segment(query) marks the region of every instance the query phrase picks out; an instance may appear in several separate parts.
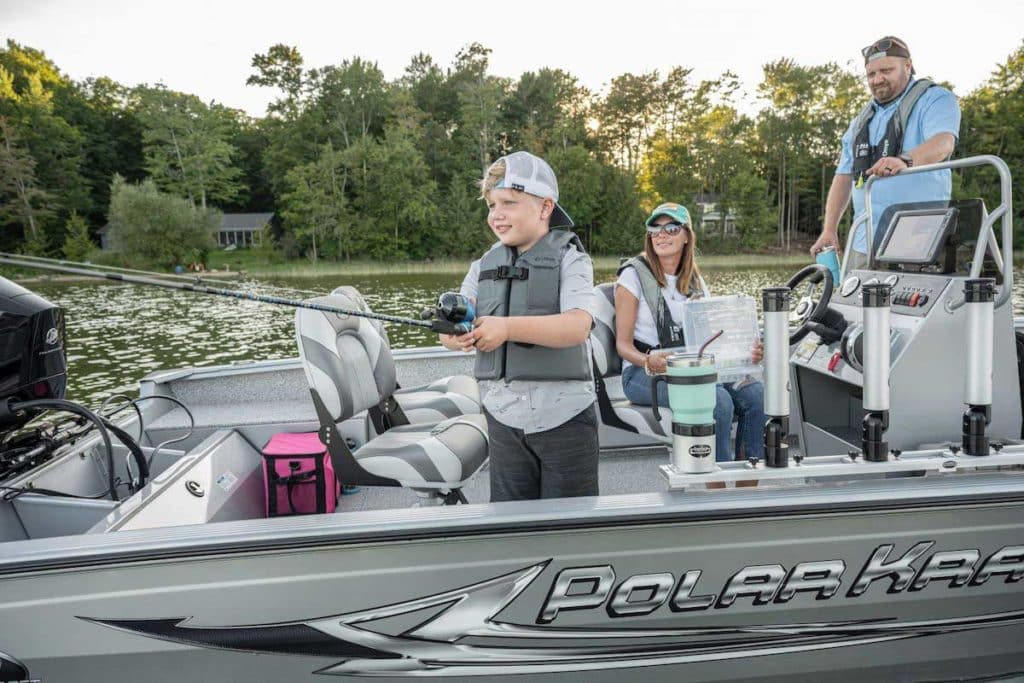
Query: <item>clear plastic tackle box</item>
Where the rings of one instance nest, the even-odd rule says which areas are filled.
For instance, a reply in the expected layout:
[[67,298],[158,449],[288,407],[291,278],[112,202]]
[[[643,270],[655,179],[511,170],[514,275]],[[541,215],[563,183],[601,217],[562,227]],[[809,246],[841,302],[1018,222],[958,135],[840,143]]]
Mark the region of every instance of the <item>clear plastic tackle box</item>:
[[755,299],[748,296],[729,295],[701,298],[685,302],[682,324],[687,351],[696,352],[705,341],[720,330],[724,330],[724,334],[707,347],[706,352],[714,354],[719,383],[727,383],[746,380],[761,380],[763,375],[761,365],[751,362],[752,345],[761,338]]

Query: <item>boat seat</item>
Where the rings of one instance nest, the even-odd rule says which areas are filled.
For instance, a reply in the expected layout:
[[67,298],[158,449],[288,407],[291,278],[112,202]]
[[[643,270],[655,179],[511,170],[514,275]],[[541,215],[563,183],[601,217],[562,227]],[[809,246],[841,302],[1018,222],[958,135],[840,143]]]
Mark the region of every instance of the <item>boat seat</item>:
[[602,421],[607,425],[646,435],[665,443],[671,443],[671,410],[661,410],[661,422],[655,420],[651,407],[634,405],[626,398],[614,399],[610,397],[604,380],[609,377],[621,375],[623,362],[616,349],[614,294],[614,283],[604,283],[595,287],[595,309],[594,324],[591,331],[591,344],[594,360],[595,377],[597,378],[598,404]]
[[[355,420],[365,420],[366,439],[383,433],[393,426],[405,424],[433,424],[451,417],[481,413],[481,403],[477,379],[468,375],[455,375],[442,378],[424,386],[398,389],[375,409],[371,408],[365,415],[357,415]],[[353,286],[341,286],[332,291],[332,295],[340,295],[351,299],[361,311],[372,313],[371,309],[360,293]],[[381,321],[369,319],[367,321],[390,348],[387,330]]]
[[[369,486],[403,486],[447,503],[466,502],[459,489],[487,462],[487,427],[483,414],[460,415],[432,423],[394,425],[353,452],[339,433],[338,424],[378,405],[396,393],[395,366],[388,344],[370,319],[303,308],[296,311],[296,339],[319,422],[321,439],[327,446],[339,480],[346,484]],[[332,295],[310,299],[312,303],[352,310],[359,308],[357,300],[336,291]]]

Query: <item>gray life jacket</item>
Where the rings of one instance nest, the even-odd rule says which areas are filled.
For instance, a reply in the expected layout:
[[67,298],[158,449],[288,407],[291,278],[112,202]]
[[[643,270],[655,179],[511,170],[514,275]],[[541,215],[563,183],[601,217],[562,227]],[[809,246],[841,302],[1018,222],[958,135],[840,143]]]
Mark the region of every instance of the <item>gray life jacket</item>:
[[[646,259],[642,254],[629,259],[620,266],[616,275],[620,275],[626,268],[633,268],[638,274],[644,299],[650,311],[655,324],[659,340],[658,346],[651,346],[634,339],[634,345],[639,351],[646,353],[655,348],[672,348],[686,345],[681,324],[676,323],[671,314],[663,295],[661,286],[656,279]],[[702,292],[692,289],[692,283],[688,296],[694,297],[702,295]]]
[[[560,314],[560,300],[561,261],[566,250],[572,248],[585,251],[576,233],[560,229],[553,229],[525,253],[520,255],[516,249],[497,244],[481,258],[476,311],[477,316],[519,316]],[[554,348],[516,342],[507,342],[496,350],[489,352],[476,351],[474,375],[479,380],[538,380],[543,381],[592,380],[592,371],[586,343],[566,348]]]
[[870,121],[874,118],[875,110],[873,100],[869,101],[854,120],[852,126],[853,179],[855,183],[880,159],[886,156],[898,156],[903,153],[902,145],[907,122],[915,105],[923,94],[936,84],[929,79],[923,78],[917,80],[910,86],[900,102],[896,111],[889,120],[884,134],[877,145],[870,144]]

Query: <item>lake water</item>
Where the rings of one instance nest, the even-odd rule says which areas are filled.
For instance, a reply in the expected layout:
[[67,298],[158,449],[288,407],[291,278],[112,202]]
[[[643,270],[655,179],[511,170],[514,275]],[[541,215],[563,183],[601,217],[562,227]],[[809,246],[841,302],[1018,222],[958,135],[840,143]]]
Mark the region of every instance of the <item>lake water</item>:
[[[29,284],[29,288],[64,308],[66,313],[69,372],[68,398],[92,406],[113,393],[136,393],[139,378],[157,369],[225,364],[238,361],[291,358],[297,356],[293,308],[173,290],[95,281],[68,282],[42,281]],[[414,318],[425,307],[432,306],[441,292],[458,289],[462,275],[420,275],[398,274],[316,279],[264,279],[246,282],[243,289],[251,292],[298,299],[327,292],[340,285],[352,285],[362,292],[375,312]],[[712,294],[747,294],[759,300],[762,287],[783,285],[793,273],[788,269],[707,270],[704,275]],[[391,324],[388,329],[394,349],[437,345],[437,336],[424,329]],[[1014,297],[1017,314],[1023,314],[1024,288],[1017,284]],[[594,273],[596,282],[611,282],[616,275],[611,270]],[[1024,282],[1019,272],[1014,283]]]

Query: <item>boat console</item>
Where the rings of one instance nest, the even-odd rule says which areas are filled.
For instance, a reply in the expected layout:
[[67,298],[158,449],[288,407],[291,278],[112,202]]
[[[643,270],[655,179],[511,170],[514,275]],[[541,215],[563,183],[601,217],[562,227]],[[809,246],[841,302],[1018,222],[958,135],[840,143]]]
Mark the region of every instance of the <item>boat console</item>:
[[[970,263],[963,260],[964,246],[975,242],[986,213],[980,200],[960,202],[896,205],[888,211],[889,221],[868,268],[846,272],[834,291],[828,308],[841,316],[843,330],[839,339],[823,340],[821,334],[811,332],[791,350],[791,371],[793,430],[799,436],[802,452],[808,456],[830,455],[860,448],[864,384],[864,286],[879,283],[890,286],[889,387],[891,405],[888,440],[891,447],[904,450],[959,440],[969,358],[964,355],[969,331],[967,323],[968,307],[962,305],[965,282],[971,278]],[[1004,370],[993,374],[993,408],[989,430],[997,439],[1018,439],[1021,433],[1021,403],[1017,372],[1012,307],[1008,299],[994,309],[993,366]],[[983,271],[1003,278],[988,250]]]
[[[691,475],[669,465],[662,468],[671,488],[684,488],[699,483],[750,479],[753,469],[762,480],[958,472],[1023,464],[1021,391],[1012,305],[1012,227],[1010,223],[1009,174],[1001,159],[978,157],[911,169],[915,172],[988,164],[996,167],[1002,177],[1003,203],[990,215],[981,200],[895,204],[881,217],[882,235],[875,246],[870,239],[866,267],[843,270],[841,281],[832,286],[830,272],[824,266],[809,266],[791,280],[790,287],[808,283],[807,292],[776,288],[765,290],[766,372],[766,462],[726,463],[711,475]],[[801,325],[788,339],[769,322],[793,300],[796,305],[788,319]],[[783,431],[798,438],[791,463],[779,439]],[[772,358],[788,343],[788,366],[773,372]],[[1001,245],[991,226],[1002,217]],[[846,245],[849,255],[854,229]]]

